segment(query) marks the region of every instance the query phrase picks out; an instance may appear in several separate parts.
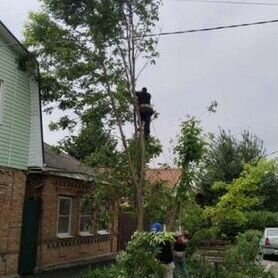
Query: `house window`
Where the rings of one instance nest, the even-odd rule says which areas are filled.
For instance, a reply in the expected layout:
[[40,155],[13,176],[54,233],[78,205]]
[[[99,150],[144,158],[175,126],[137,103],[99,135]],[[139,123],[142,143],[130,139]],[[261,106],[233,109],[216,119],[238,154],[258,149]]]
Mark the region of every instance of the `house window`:
[[3,117],[4,99],[3,96],[3,87],[4,83],[1,79],[0,81],[0,124],[2,123]]
[[58,236],[69,236],[71,231],[70,226],[71,228],[71,224],[72,204],[72,198],[66,197],[59,197],[59,205],[58,224]]
[[109,233],[109,224],[110,222],[109,211],[108,207],[103,206],[99,208],[98,221],[98,233],[101,234],[105,234]]
[[86,200],[81,200],[80,220],[80,234],[83,235],[91,235],[92,227],[92,204],[85,201]]

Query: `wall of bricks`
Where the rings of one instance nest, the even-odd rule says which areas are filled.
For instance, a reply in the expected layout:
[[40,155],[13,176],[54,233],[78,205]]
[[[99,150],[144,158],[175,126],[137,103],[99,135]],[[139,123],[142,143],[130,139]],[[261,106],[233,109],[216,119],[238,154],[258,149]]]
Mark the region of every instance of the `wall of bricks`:
[[22,215],[25,191],[26,183],[26,174],[22,171],[14,170],[0,167],[0,277],[16,275],[18,270],[18,261],[20,249],[20,242],[22,222]]
[[[83,262],[93,260],[117,252],[117,221],[118,217],[116,208],[113,221],[111,224],[111,233],[108,235],[98,235],[95,230],[91,236],[81,236],[79,232],[80,212],[80,201],[82,196],[89,191],[93,189],[93,185],[79,180],[45,175],[40,178],[32,177],[28,183],[27,195],[40,196],[42,200],[42,209],[40,225],[38,253],[37,256],[37,267],[42,270],[49,269],[65,265],[77,264]],[[58,202],[60,196],[72,198],[71,238],[58,238],[57,235],[58,209],[59,210]]]
[[68,265],[66,266],[87,262],[113,254],[116,250],[112,251],[112,240],[113,236],[87,236],[84,243],[84,237],[75,236],[73,239],[58,239],[42,243],[40,246],[41,259],[39,268],[42,270],[46,270],[61,266]]

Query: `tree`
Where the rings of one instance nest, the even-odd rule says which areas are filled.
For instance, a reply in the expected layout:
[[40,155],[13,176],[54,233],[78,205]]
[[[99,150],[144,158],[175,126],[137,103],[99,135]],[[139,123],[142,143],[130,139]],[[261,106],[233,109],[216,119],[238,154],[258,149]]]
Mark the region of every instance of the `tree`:
[[198,164],[202,158],[206,145],[204,136],[199,121],[193,117],[188,120],[181,123],[181,129],[180,134],[178,137],[178,141],[174,149],[174,152],[176,156],[175,161],[176,165],[182,169],[182,173],[181,178],[179,183],[176,187],[176,193],[175,207],[169,225],[172,230],[177,219],[180,225],[181,219],[182,207],[186,201],[190,200],[192,195],[192,190],[193,182]]
[[82,128],[77,136],[72,135],[72,136],[61,141],[61,145],[62,149],[77,159],[84,162],[92,167],[102,168],[106,168],[111,169],[112,166],[118,163],[119,157],[121,155],[117,149],[117,140],[110,134],[112,133],[108,131],[103,127],[102,123],[95,120],[95,119],[85,124],[84,123]]
[[[150,35],[158,19],[160,0],[141,0],[42,0],[42,12],[31,14],[25,30],[25,44],[31,48],[40,61],[42,72],[42,93],[45,104],[53,104],[46,109],[49,113],[55,105],[66,113],[53,127],[74,130],[77,123],[81,121],[81,125],[92,111],[101,118],[104,127],[111,130],[117,126],[134,188],[136,203],[138,230],[143,230],[143,192],[145,180],[145,166],[146,162],[145,143],[143,132],[143,124],[141,120],[135,92],[137,79],[147,63],[154,63],[158,54],[155,49],[157,39]],[[135,160],[130,153],[129,142],[125,135],[123,125],[128,122],[133,124],[134,130],[133,138],[137,145],[138,152]],[[140,57],[141,69],[137,62]]]
[[263,181],[266,177],[277,173],[277,164],[273,161],[269,161],[262,159],[256,165],[248,164],[244,165],[244,170],[239,178],[235,179],[231,184],[227,185],[228,191],[222,196],[221,196],[218,202],[215,206],[208,207],[205,209],[205,213],[211,220],[213,226],[218,227],[220,232],[229,237],[234,237],[239,232],[244,230],[246,224],[248,224],[248,217],[252,211],[258,209],[268,196],[264,193],[263,195],[264,185]]
[[218,191],[213,190],[214,183],[219,182],[224,182],[227,186],[240,176],[245,163],[256,163],[264,154],[264,150],[262,141],[248,131],[243,132],[239,140],[234,137],[231,133],[220,129],[220,134],[215,138],[212,136],[205,153],[200,164],[200,169],[195,183],[200,187],[203,196],[200,202],[203,205],[215,204],[221,195],[226,192],[225,187],[217,187]]

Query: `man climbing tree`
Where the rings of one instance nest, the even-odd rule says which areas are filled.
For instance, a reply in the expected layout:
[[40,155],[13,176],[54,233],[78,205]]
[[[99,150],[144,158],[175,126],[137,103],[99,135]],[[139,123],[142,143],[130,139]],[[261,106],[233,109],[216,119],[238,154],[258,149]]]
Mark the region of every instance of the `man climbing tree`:
[[[143,217],[144,211],[143,194],[145,182],[146,150],[143,129],[138,127],[142,126],[135,88],[139,75],[148,63],[154,64],[158,54],[156,50],[157,39],[152,35],[159,15],[160,0],[151,1],[147,0],[126,1],[118,0],[41,0],[41,12],[31,14],[25,29],[25,45],[31,48],[35,56],[39,59],[41,67],[42,98],[45,104],[52,104],[46,109],[49,113],[54,104],[63,111],[63,117],[56,123],[52,125],[52,129],[68,129],[72,132],[78,124],[84,127],[85,122],[98,116],[105,130],[112,133],[117,127],[120,140],[118,147],[123,153],[129,170],[128,178],[132,181],[137,219],[137,230],[143,230]],[[134,128],[134,132],[130,138],[126,137],[123,126],[130,123]],[[130,142],[136,142],[136,157],[130,147]],[[140,63],[136,62],[140,59]]]
[[144,126],[144,138],[147,139],[150,135],[150,129],[151,117],[153,114],[154,113],[153,108],[151,104],[151,94],[147,92],[147,88],[143,87],[141,92],[136,92],[136,94],[138,101],[140,116],[142,123]]

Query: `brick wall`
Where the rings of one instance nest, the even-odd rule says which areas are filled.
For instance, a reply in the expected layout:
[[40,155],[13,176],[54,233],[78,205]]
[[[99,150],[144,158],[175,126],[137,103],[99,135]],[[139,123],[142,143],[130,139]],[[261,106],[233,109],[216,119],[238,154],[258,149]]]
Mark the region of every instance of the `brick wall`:
[[[40,245],[38,246],[37,265],[39,269],[43,270],[57,267],[65,265],[70,265],[97,259],[117,252],[117,221],[118,217],[116,208],[113,208],[115,212],[113,222],[111,225],[111,233],[107,235],[99,235],[96,233],[95,220],[93,224],[94,230],[93,235],[81,236],[79,232],[80,210],[80,200],[83,195],[93,188],[93,185],[77,180],[67,178],[50,176],[44,176],[43,181],[37,179],[39,183],[44,185],[41,193],[42,205],[41,225],[39,237]],[[72,198],[72,206],[71,229],[70,237],[61,239],[57,237],[57,231],[58,213],[59,207],[58,202],[60,196]],[[32,190],[27,191],[32,193]]]
[[20,243],[22,220],[22,215],[26,182],[26,174],[21,171],[13,170],[0,167],[0,277],[8,275],[16,275],[18,268],[18,260],[20,248]]

